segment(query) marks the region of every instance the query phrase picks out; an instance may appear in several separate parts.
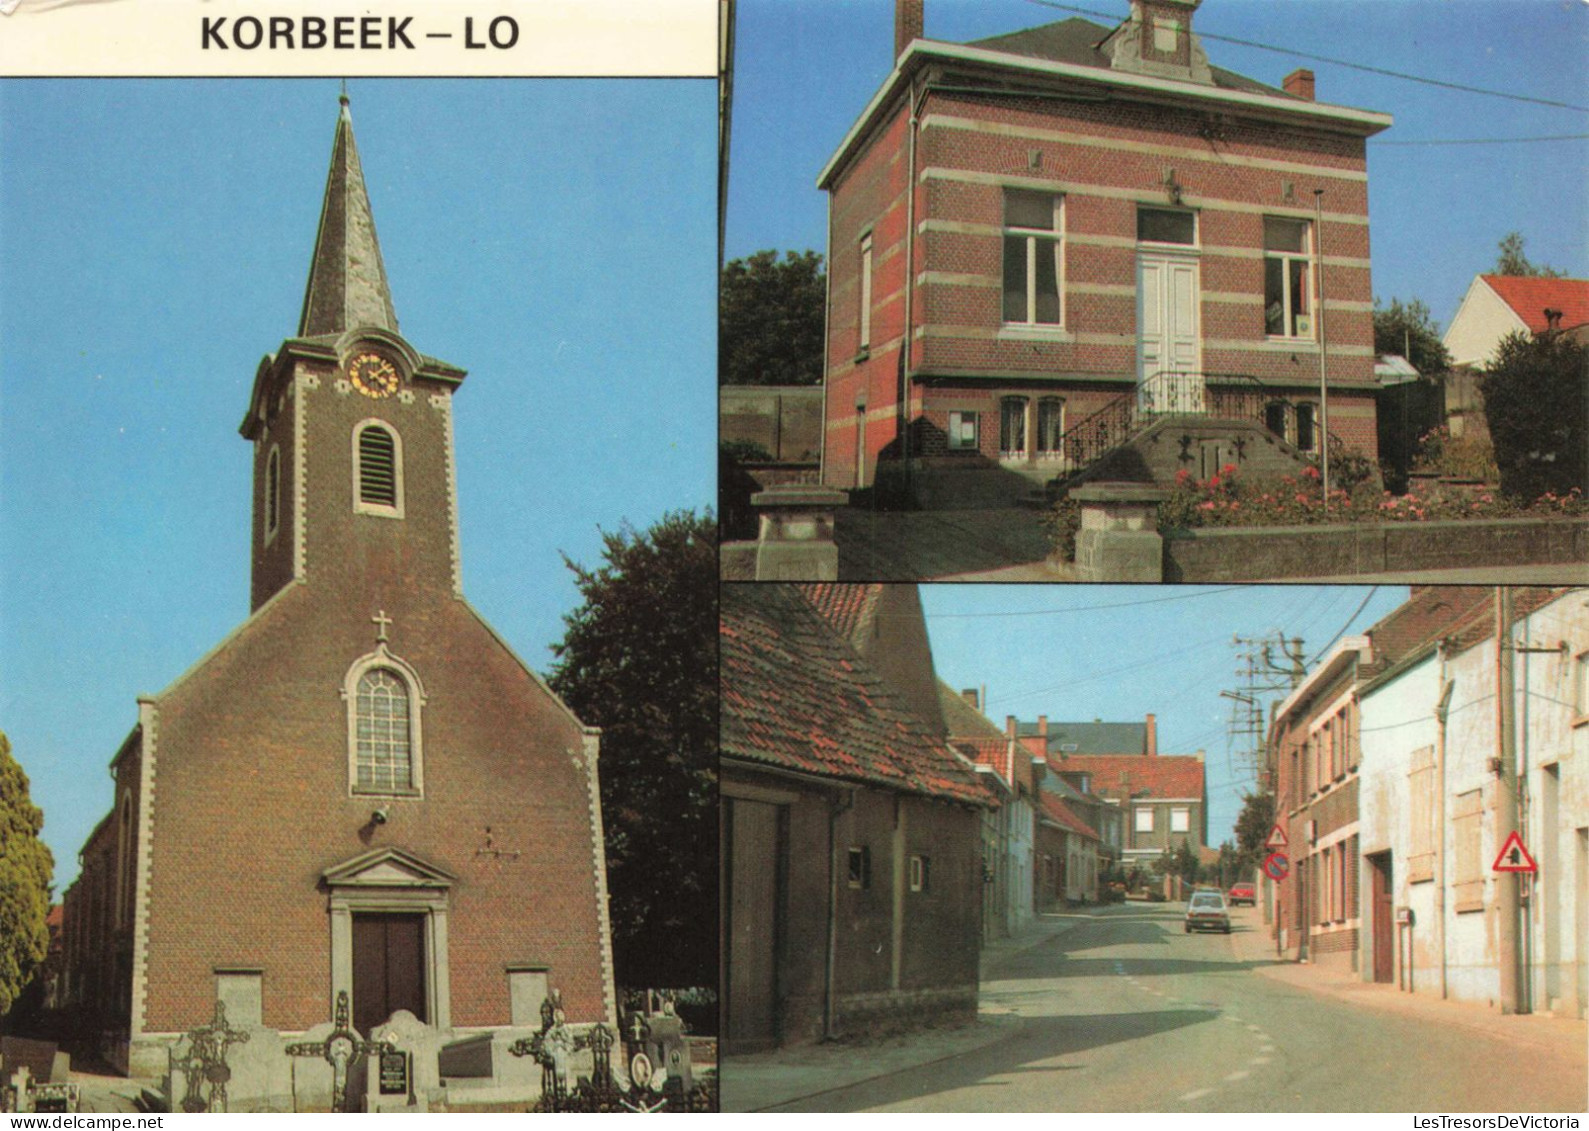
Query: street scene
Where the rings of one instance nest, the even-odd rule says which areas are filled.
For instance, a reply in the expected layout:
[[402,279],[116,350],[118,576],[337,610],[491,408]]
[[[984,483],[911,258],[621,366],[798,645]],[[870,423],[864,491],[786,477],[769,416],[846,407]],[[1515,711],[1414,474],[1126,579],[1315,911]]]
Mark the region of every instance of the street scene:
[[780,1070],[759,1056],[735,1063],[725,1079],[724,1102],[732,1110],[815,1111],[1310,1111],[1583,1111],[1585,1091],[1583,1026],[1560,1020],[1485,1017],[1446,1003],[1427,1003],[1276,962],[1258,910],[1236,910],[1231,935],[1183,934],[1180,907],[1164,904],[1132,904],[1085,914],[1046,914],[1014,950],[997,952],[983,981],[982,1022],[974,1030],[931,1034],[857,1057],[855,1047],[823,1049]]
[[722,602],[723,1110],[1458,1111],[1579,1112],[1585,1110],[1589,980],[1589,590],[1578,588],[872,585],[725,585]]

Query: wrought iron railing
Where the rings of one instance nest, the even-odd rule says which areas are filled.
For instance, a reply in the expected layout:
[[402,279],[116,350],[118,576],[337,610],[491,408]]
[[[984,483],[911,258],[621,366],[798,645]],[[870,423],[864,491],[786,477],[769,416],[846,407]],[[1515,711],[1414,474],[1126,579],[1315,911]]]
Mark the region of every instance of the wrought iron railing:
[[[1067,478],[1079,474],[1161,418],[1174,415],[1194,415],[1267,422],[1267,414],[1278,407],[1291,415],[1296,406],[1286,397],[1249,374],[1216,372],[1161,371],[1146,379],[1069,428],[1060,438],[1060,449],[1067,462]],[[1341,449],[1341,441],[1332,433],[1329,438],[1332,453]]]

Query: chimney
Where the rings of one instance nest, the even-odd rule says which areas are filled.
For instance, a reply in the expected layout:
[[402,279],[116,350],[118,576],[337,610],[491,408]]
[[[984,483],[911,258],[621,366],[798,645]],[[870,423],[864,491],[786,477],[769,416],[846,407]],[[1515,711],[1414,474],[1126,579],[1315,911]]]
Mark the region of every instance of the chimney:
[[1310,101],[1315,101],[1315,73],[1309,69],[1299,68],[1286,76],[1283,81],[1283,89],[1290,95]]
[[1046,715],[1040,715],[1038,718],[1038,736],[1046,740],[1048,733],[1048,721]]
[[1547,323],[1546,332],[1552,334],[1559,332],[1561,328],[1561,320],[1563,316],[1563,312],[1557,309],[1545,308],[1544,315]]
[[1157,755],[1156,716],[1152,713],[1147,713],[1146,718],[1145,749],[1146,756],[1153,757]]
[[1015,716],[1011,715],[1006,715],[1006,737],[1013,739],[1016,737],[1017,729],[1017,724]]
[[895,11],[895,59],[898,60],[913,39],[922,38],[924,34],[924,0],[896,0]]
[[964,701],[974,709],[981,710],[980,697],[976,688],[962,689],[961,694]]

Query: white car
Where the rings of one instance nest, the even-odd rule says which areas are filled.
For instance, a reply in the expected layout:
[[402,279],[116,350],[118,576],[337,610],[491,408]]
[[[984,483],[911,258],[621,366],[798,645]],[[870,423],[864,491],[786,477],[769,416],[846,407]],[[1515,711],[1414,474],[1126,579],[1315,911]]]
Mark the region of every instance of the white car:
[[1184,933],[1191,933],[1194,929],[1205,930],[1219,930],[1228,935],[1232,930],[1228,907],[1223,893],[1213,890],[1202,890],[1194,892],[1188,904],[1184,922]]

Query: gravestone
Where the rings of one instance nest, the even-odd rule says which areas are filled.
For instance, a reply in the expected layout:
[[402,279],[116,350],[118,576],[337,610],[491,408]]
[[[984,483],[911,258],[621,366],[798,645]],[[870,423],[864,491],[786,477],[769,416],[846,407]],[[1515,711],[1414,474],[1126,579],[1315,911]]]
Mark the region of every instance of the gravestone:
[[169,1050],[168,1100],[174,1112],[285,1112],[293,1110],[291,1075],[280,1034],[259,1024],[234,1024],[223,1001],[217,1000],[213,1021],[184,1035]]
[[366,1111],[383,1111],[426,1112],[442,1095],[441,1052],[451,1038],[450,1034],[421,1022],[411,1011],[399,1010],[386,1021],[374,1027],[373,1038],[383,1049],[371,1054],[366,1081]]

